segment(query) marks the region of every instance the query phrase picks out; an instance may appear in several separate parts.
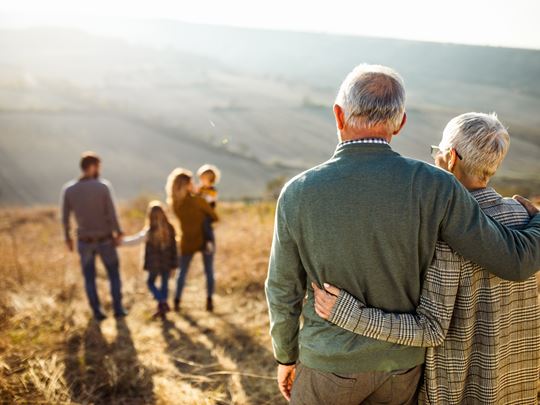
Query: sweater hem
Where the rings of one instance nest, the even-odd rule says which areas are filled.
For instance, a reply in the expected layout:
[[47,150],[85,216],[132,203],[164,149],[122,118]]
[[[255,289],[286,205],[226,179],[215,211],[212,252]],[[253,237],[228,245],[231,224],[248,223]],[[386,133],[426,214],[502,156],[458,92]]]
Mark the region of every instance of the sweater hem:
[[305,348],[300,352],[299,361],[308,367],[327,372],[338,373],[357,373],[375,371],[389,372],[393,371],[409,369],[424,364],[425,358],[425,349],[413,348],[408,348],[401,350],[397,350],[387,351],[383,350],[357,354],[351,353],[337,357],[326,356]]

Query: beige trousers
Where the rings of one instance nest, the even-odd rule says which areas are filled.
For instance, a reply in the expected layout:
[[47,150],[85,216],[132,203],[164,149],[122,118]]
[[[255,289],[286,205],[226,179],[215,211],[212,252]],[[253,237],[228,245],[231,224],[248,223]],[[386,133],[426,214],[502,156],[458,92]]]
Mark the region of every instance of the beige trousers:
[[290,405],[350,405],[369,404],[413,405],[417,403],[418,390],[423,370],[423,365],[407,370],[388,372],[380,372],[376,371],[350,374],[338,374],[320,371],[298,364],[292,391]]

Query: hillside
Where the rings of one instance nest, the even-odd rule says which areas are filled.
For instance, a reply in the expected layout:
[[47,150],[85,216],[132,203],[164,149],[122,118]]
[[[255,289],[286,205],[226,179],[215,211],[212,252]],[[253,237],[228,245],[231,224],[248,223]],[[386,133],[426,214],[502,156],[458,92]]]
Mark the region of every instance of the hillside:
[[[54,209],[46,208],[10,210],[0,210],[0,253],[3,259],[0,269],[0,403],[93,404],[141,405],[145,404],[283,404],[274,378],[275,368],[268,332],[268,319],[263,287],[273,223],[273,208],[269,205],[246,206],[238,203],[222,207],[222,221],[217,229],[220,245],[216,260],[216,309],[212,315],[204,311],[204,279],[198,256],[188,278],[181,314],[170,313],[166,322],[150,319],[156,307],[147,290],[144,273],[140,267],[140,247],[120,248],[124,302],[130,313],[126,319],[117,321],[111,316],[101,324],[91,319],[84,293],[77,255],[68,253],[60,239],[60,230]],[[122,221],[128,232],[138,232],[144,221],[145,201],[141,200],[122,208]],[[98,266],[98,288],[106,311],[111,315],[108,284],[103,268]],[[252,242],[248,248],[244,245],[248,234]],[[171,279],[170,288],[174,292],[174,283]]]
[[222,167],[225,176],[220,188],[224,198],[262,197],[269,182],[281,176],[288,177],[329,157],[337,141],[330,107],[341,78],[356,64],[363,61],[390,64],[402,73],[407,83],[409,124],[395,141],[394,148],[401,153],[429,161],[428,144],[437,143],[443,127],[450,117],[468,110],[496,111],[512,133],[512,149],[498,176],[500,186],[528,194],[540,194],[540,86],[540,52],[331,35],[262,31],[167,22],[139,22],[112,21],[84,31],[72,28],[1,29],[0,36],[0,199],[1,205],[48,203],[57,201],[62,183],[77,175],[77,156],[82,150],[95,149],[105,158],[104,176],[112,181],[121,200],[130,199],[143,193],[162,195],[164,179],[170,170],[179,165],[194,169],[208,161]]
[[[155,308],[145,283],[146,274],[141,270],[140,247],[121,247],[120,252],[124,302],[130,313],[126,319],[117,321],[112,318],[107,276],[98,262],[98,290],[109,318],[98,324],[90,318],[77,256],[64,250],[56,208],[44,207],[36,208],[0,209],[0,386],[0,403],[12,404],[17,403],[123,405],[170,404],[195,405],[208,404],[286,404],[278,391],[275,376],[276,366],[271,350],[267,310],[263,289],[272,235],[274,208],[272,203],[245,204],[241,203],[224,203],[220,209],[221,220],[216,229],[219,246],[216,258],[216,309],[212,315],[204,311],[204,279],[200,258],[196,257],[188,277],[181,314],[170,313],[166,322],[150,319]],[[127,233],[137,232],[144,222],[146,199],[140,199],[121,207],[121,220]],[[174,280],[169,280],[170,291],[174,292]]]

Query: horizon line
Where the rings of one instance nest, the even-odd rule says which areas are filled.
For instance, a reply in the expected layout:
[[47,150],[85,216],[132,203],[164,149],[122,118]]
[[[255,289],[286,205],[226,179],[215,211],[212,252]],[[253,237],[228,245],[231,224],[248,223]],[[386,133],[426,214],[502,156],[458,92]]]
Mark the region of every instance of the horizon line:
[[[447,40],[426,39],[422,39],[410,37],[401,37],[356,33],[348,31],[337,31],[302,29],[297,29],[286,27],[253,26],[247,25],[230,23],[187,20],[179,18],[169,17],[151,17],[99,15],[86,16],[69,14],[59,15],[55,17],[36,15],[28,13],[13,13],[5,12],[0,10],[0,29],[57,28],[79,29],[81,31],[95,34],[90,27],[86,27],[76,23],[71,23],[61,20],[61,18],[74,17],[79,23],[84,20],[88,21],[105,20],[123,20],[142,23],[150,23],[161,22],[199,26],[245,30],[301,34],[324,35],[342,37],[352,37],[370,39],[390,40],[431,44],[473,47],[484,47],[500,49],[510,49],[528,51],[540,51],[540,46],[536,47],[528,46],[512,46],[501,44],[493,44],[465,42],[455,42]],[[2,20],[5,17],[15,17],[19,18],[38,17],[40,21],[24,22],[20,21],[8,23]],[[109,36],[114,35],[109,32]]]

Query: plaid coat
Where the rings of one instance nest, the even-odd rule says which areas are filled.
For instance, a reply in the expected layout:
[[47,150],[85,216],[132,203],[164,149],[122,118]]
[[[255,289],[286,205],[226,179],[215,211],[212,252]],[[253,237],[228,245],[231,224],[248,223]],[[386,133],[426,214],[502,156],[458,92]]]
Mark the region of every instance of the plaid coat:
[[145,245],[144,264],[144,269],[148,271],[157,272],[167,272],[179,266],[177,251],[177,243],[175,237],[175,229],[170,225],[170,242],[164,250],[160,246],[156,246],[146,241]]
[[[537,404],[538,389],[537,385],[540,369],[540,310],[537,302],[538,292],[536,277],[532,276],[523,282],[509,282],[491,274],[457,254],[445,242],[438,242],[434,259],[426,274],[419,306],[415,314],[390,314],[378,309],[366,307],[354,297],[344,291],[340,295],[331,315],[330,321],[348,330],[377,339],[405,345],[428,347],[426,356],[424,382],[420,393],[420,402],[430,404]],[[523,207],[513,200],[503,198],[491,188],[471,192],[487,215],[508,226],[518,228],[529,222],[529,217]]]

